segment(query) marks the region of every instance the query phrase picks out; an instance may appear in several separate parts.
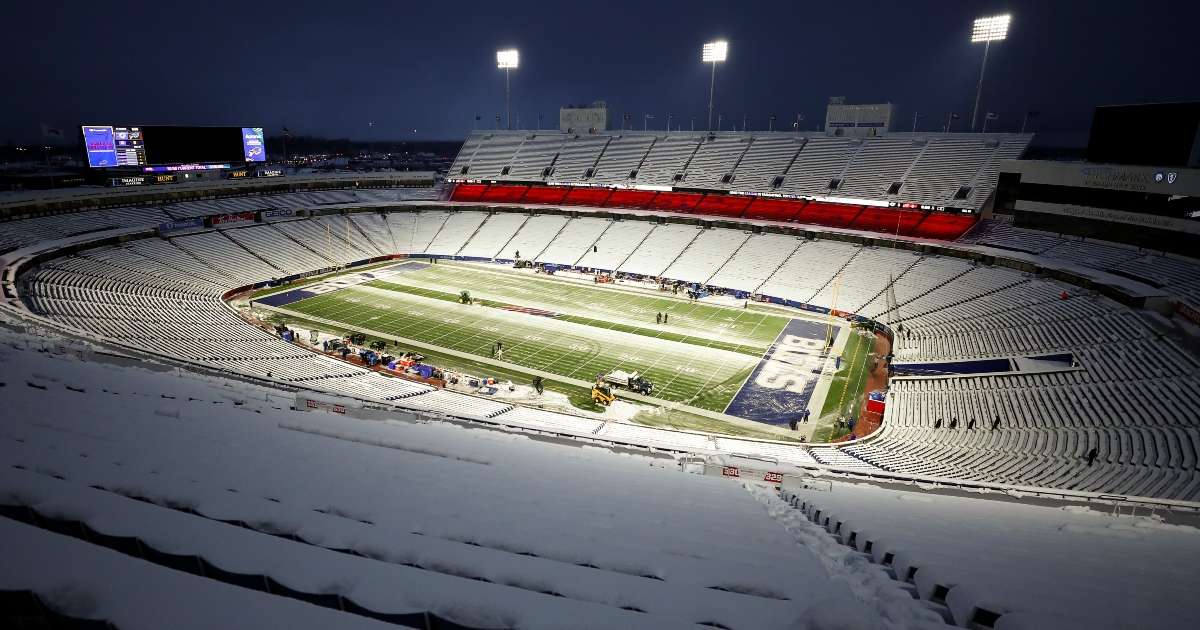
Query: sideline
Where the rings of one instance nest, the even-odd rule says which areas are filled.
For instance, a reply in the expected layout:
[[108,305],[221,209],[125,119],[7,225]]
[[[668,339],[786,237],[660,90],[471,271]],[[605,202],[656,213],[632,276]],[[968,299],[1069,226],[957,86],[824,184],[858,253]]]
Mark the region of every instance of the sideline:
[[[517,369],[530,375],[591,389],[593,382],[570,378],[487,357],[476,355],[369,329],[356,327],[355,330],[380,338],[392,340],[408,346],[446,354],[470,361],[507,369]],[[640,402],[668,409],[676,409],[741,427],[793,438],[797,435],[788,429],[678,403],[674,403],[620,389],[621,398]],[[340,329],[348,326],[344,323],[278,307],[270,306],[256,302],[255,307],[302,319],[318,322]]]

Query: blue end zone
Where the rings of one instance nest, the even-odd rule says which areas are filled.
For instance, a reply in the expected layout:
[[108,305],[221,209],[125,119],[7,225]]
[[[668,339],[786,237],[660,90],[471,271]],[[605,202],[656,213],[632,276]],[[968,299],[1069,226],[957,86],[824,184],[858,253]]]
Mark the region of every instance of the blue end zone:
[[282,292],[274,294],[261,298],[254,299],[253,302],[274,307],[282,307],[286,305],[316,296],[318,294],[302,289]]
[[415,271],[429,267],[429,263],[408,261],[379,269],[331,277],[304,287],[282,292],[259,298],[255,298],[251,302],[274,307],[280,307],[310,298],[334,292],[341,289],[355,286],[407,272]]
[[785,327],[749,378],[724,411],[728,414],[773,425],[787,425],[792,417],[799,417],[807,407],[827,357],[820,355],[825,343],[826,325],[818,322],[794,319]]

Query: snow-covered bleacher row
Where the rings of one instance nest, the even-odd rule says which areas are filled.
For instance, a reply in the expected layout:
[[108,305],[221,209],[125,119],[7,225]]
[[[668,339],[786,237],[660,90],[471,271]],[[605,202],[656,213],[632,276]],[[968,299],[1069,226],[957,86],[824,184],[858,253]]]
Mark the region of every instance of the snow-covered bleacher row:
[[[5,422],[0,424],[0,585],[9,606],[16,592],[29,592],[53,612],[125,629],[242,627],[271,628],[674,628],[719,627],[749,630],[777,628],[830,611],[872,609],[856,601],[849,580],[826,570],[819,550],[802,547],[739,485],[704,475],[684,475],[675,459],[529,440],[527,436],[403,418],[388,423],[289,411],[276,390],[182,371],[155,373],[38,352],[39,341],[0,328],[0,384],[5,385]],[[436,396],[395,392],[406,400]]]
[[[1188,500],[1197,500],[1197,445],[1180,439],[1194,423],[1198,403],[1195,361],[1155,334],[1134,312],[1114,301],[1009,268],[856,243],[674,224],[512,213],[426,210],[333,215],[134,241],[48,262],[22,277],[22,295],[33,312],[123,343],[212,366],[351,395],[390,400],[409,407],[500,420],[519,417],[543,427],[575,426],[582,435],[598,429],[594,421],[441,392],[367,396],[381,376],[325,357],[305,357],[305,351],[245,323],[218,301],[223,291],[318,264],[350,258],[402,253],[506,260],[518,257],[545,263],[588,266],[716,285],[823,308],[835,308],[884,321],[896,332],[894,350],[898,361],[944,361],[1070,354],[1076,366],[1068,372],[893,381],[885,427],[879,440],[842,449],[808,452],[790,446],[782,456],[765,443],[742,441],[734,451],[839,467]],[[652,434],[687,451],[694,445],[692,435],[645,429]],[[635,429],[609,423],[595,435],[616,440]],[[1100,450],[1095,465],[1113,473],[1099,476],[1082,459],[1093,446]],[[1136,425],[1142,450],[1135,456],[1128,427]],[[1052,462],[1054,475],[1039,466]]]
[[1200,264],[1195,260],[1152,252],[1128,245],[1079,239],[1075,237],[1065,238],[1052,234],[1013,227],[1012,217],[997,214],[993,219],[983,220],[960,238],[959,242],[1027,253],[1054,260],[1059,260],[1128,277],[1165,290],[1178,297],[1183,298],[1195,306],[1200,306]]
[[1041,506],[979,498],[897,490],[835,481],[781,491],[782,498],[765,489],[755,491],[760,500],[776,508],[775,517],[802,531],[833,535],[853,559],[868,558],[926,603],[946,606],[956,626],[972,628],[1058,629],[1077,628],[1155,628],[1186,627],[1194,624],[1194,593],[1200,582],[1192,561],[1200,549],[1196,528],[1169,524],[1151,515],[1112,514],[1082,506]]
[[[1032,136],[993,133],[966,139],[960,135],[899,133],[870,138],[831,137],[821,133],[672,132],[668,133],[623,132],[604,135],[564,135],[556,131],[538,132],[474,131],[450,170],[450,179],[477,181],[586,184],[608,186],[668,186],[692,190],[735,191],[814,197],[819,196],[962,207],[978,210],[996,185],[1000,160],[1020,158]],[[888,192],[899,182],[898,190]]]
[[367,205],[436,199],[439,188],[398,188],[394,189],[367,189],[293,193],[266,196],[238,197],[170,203],[149,206],[121,207],[29,218],[16,222],[0,222],[0,253],[39,242],[64,238],[75,235],[120,228],[143,227],[149,228],[164,222],[195,217],[230,214],[280,208],[305,209],[345,204]]

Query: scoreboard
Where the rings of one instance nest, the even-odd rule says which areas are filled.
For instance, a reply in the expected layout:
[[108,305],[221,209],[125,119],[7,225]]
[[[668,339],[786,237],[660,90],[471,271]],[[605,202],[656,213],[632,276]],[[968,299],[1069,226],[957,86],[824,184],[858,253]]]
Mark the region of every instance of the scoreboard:
[[81,128],[89,166],[95,168],[137,167],[147,172],[230,168],[233,163],[265,162],[265,139],[262,127],[212,127],[86,125]]

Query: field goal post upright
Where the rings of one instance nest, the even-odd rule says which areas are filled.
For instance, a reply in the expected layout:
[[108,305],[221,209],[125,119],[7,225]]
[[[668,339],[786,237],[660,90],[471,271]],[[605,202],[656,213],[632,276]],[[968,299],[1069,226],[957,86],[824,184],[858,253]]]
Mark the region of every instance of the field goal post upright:
[[332,244],[331,229],[327,221],[326,223],[327,235],[328,252],[329,264],[331,269],[336,267],[333,257],[332,250]]
[[834,331],[836,328],[836,307],[842,279],[840,276],[835,279],[833,284],[830,308],[827,318],[826,337],[824,350],[823,354],[828,355],[832,352],[832,348],[834,341]]

